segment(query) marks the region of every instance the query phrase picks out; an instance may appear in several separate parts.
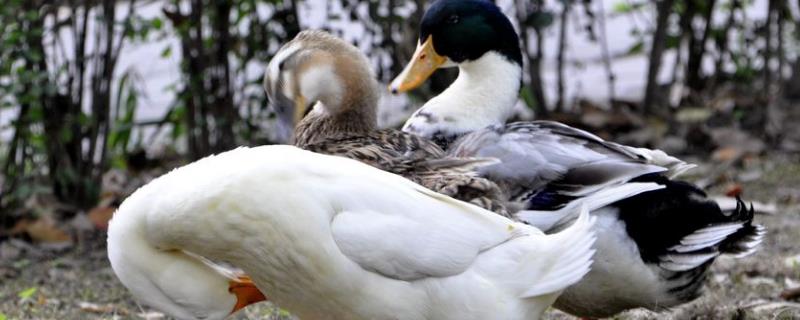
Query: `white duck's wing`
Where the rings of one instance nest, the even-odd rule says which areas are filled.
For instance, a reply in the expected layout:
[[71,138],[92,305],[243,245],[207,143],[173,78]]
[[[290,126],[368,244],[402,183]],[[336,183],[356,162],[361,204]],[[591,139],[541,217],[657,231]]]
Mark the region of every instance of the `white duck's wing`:
[[471,268],[481,270],[488,281],[492,281],[507,287],[519,297],[532,297],[556,293],[577,282],[589,271],[594,252],[593,245],[595,238],[592,228],[594,221],[583,207],[580,216],[570,228],[553,235],[545,235],[537,229],[502,217],[473,205],[447,197],[397,177],[382,183],[386,189],[356,187],[364,192],[357,197],[338,204],[344,209],[336,214],[331,225],[333,237],[343,254],[363,268],[390,278],[408,281],[456,276]]
[[391,278],[406,280],[415,280],[427,277],[444,277],[458,274],[469,268],[480,253],[528,232],[539,232],[469,204],[435,193],[397,176],[393,181],[382,183],[386,188],[364,187],[358,198],[348,199],[342,196],[341,211],[336,214],[331,225],[334,240],[345,255],[363,268]]
[[587,132],[558,123],[547,121],[531,121],[490,127],[469,134],[456,141],[449,151],[450,155],[461,157],[483,157],[499,159],[501,163],[481,168],[481,174],[504,185],[514,200],[527,201],[526,207],[536,209],[551,209],[558,208],[578,197],[583,197],[608,187],[625,183],[637,177],[653,173],[672,175],[682,172],[691,166],[660,151],[629,147],[605,141]]

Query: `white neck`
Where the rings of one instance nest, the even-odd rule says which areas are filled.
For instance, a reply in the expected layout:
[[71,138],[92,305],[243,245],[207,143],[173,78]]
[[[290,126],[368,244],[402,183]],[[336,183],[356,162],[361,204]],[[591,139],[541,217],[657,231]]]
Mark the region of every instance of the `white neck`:
[[519,94],[522,67],[496,52],[489,52],[476,60],[459,64],[459,74],[456,80],[443,92],[430,100],[411,117],[406,123],[403,130],[427,137],[436,133],[461,134],[483,128],[491,125],[504,123],[511,115]]
[[229,315],[236,303],[236,297],[227,291],[229,279],[199,260],[168,244],[164,244],[156,238],[149,236],[148,213],[153,211],[157,205],[149,201],[155,196],[151,193],[144,194],[140,192],[130,197],[142,205],[141,210],[131,212],[132,204],[128,201],[116,212],[109,227],[108,238],[108,256],[114,271],[122,283],[129,288],[135,297],[146,304],[179,319],[221,319]]

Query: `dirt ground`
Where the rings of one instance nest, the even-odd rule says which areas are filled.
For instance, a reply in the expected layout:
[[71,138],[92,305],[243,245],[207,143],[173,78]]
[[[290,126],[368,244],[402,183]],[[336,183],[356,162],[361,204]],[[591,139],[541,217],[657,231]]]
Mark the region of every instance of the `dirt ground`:
[[[744,199],[778,204],[775,214],[759,214],[756,221],[768,227],[768,234],[759,253],[742,259],[721,257],[714,263],[704,296],[693,302],[677,308],[659,313],[643,310],[633,310],[619,315],[614,319],[800,319],[800,302],[783,300],[780,295],[785,289],[800,287],[800,156],[782,156],[761,157],[737,169],[719,165],[705,165],[694,171],[697,176],[689,177],[699,182],[712,173],[741,181]],[[84,239],[70,248],[43,247],[18,240],[11,240],[0,243],[0,320],[11,319],[166,319],[163,315],[136,303],[115,277],[106,258],[103,234],[98,233]],[[248,307],[237,315],[234,319],[287,319],[292,318],[286,313],[266,303]],[[547,319],[570,319],[574,318],[557,311],[548,312]],[[719,194],[726,188],[725,182],[711,188],[711,194]]]

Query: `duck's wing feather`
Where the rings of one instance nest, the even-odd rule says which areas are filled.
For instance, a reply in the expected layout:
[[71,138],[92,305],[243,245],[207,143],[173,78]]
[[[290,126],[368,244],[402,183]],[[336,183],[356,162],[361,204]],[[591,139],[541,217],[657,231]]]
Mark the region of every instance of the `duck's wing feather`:
[[427,277],[444,277],[461,273],[472,265],[479,253],[534,230],[487,212],[475,206],[450,198],[415,185],[413,194],[408,194],[406,189],[397,189],[387,185],[386,190],[370,190],[369,195],[362,194],[361,204],[348,206],[336,215],[332,223],[332,233],[337,244],[345,255],[365,269],[393,278],[405,280],[415,280]]
[[446,157],[443,150],[434,143],[421,137],[398,130],[386,129],[362,135],[351,135],[328,139],[304,146],[305,150],[353,159],[385,171],[400,175],[432,190],[461,200],[469,202],[503,215],[509,215],[502,201],[502,192],[495,183],[478,175],[478,168],[497,163],[497,159],[472,157]]
[[655,173],[668,174],[682,170],[688,165],[659,151],[629,147],[605,141],[587,132],[551,121],[532,121],[493,126],[469,134],[456,141],[448,151],[449,155],[460,157],[477,157],[498,158],[500,163],[479,169],[483,176],[499,183],[508,190],[513,200],[529,202],[523,206],[529,209],[556,209],[579,197],[583,197],[608,187],[621,184],[639,176]]
[[613,206],[619,209],[619,219],[624,221],[629,235],[637,242],[643,261],[657,264],[664,269],[676,272],[682,272],[703,266],[720,254],[731,254],[735,256],[743,256],[754,252],[762,240],[765,231],[762,226],[753,224],[753,210],[747,208],[741,200],[737,200],[737,208],[732,212],[722,212],[715,201],[707,198],[704,192],[688,183],[670,180],[664,177],[649,176],[638,179],[657,183],[666,187],[616,202]]
[[433,277],[446,277],[458,275],[471,268],[483,269],[489,277],[495,277],[517,289],[520,296],[528,297],[552,293],[576,282],[590,269],[594,238],[592,231],[593,219],[585,212],[572,227],[558,234],[547,236],[535,228],[506,219],[470,204],[453,199],[415,185],[411,194],[407,188],[394,188],[410,182],[403,181],[380,183],[387,186],[386,191],[372,188],[352,205],[343,204],[343,210],[336,215],[332,223],[332,233],[337,245],[346,256],[363,268],[391,278],[410,281]]
[[[387,129],[360,135],[343,135],[339,137],[334,137],[318,142],[301,146],[305,149],[314,152],[345,157],[365,163],[382,170],[400,174],[413,169],[415,162],[429,159],[440,158],[444,156],[444,151],[435,144],[421,137],[397,130]],[[457,167],[457,163],[452,166]]]

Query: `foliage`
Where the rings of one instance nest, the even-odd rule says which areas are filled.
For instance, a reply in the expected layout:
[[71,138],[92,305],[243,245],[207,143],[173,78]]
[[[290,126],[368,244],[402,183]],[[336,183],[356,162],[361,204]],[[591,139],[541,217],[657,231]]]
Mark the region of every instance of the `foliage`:
[[[26,1],[16,0],[7,2],[0,13],[0,24],[5,28],[0,49],[0,78],[3,84],[0,88],[0,96],[6,97],[3,108],[16,108],[17,116],[13,123],[13,136],[7,148],[2,169],[6,179],[0,197],[0,208],[18,206],[20,201],[41,190],[42,182],[49,184],[49,191],[66,204],[66,208],[80,208],[95,204],[98,195],[100,178],[108,166],[106,144],[111,132],[112,89],[117,82],[119,90],[128,84],[114,80],[115,65],[126,37],[131,37],[142,31],[133,24],[135,0],[128,3],[128,14],[118,19],[117,14],[123,7],[113,0],[100,1],[91,6],[73,5],[65,17],[57,4],[52,4],[48,1]],[[67,43],[61,35],[67,33],[73,35],[72,41]]]

